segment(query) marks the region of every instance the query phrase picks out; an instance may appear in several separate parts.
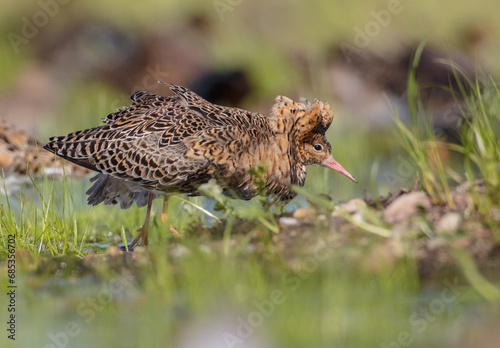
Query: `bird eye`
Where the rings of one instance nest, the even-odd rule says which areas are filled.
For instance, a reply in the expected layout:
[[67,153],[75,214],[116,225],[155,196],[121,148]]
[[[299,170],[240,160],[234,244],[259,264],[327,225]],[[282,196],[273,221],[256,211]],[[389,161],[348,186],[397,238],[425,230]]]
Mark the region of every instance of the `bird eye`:
[[323,151],[323,146],[320,144],[315,144],[313,147],[315,151],[319,152]]

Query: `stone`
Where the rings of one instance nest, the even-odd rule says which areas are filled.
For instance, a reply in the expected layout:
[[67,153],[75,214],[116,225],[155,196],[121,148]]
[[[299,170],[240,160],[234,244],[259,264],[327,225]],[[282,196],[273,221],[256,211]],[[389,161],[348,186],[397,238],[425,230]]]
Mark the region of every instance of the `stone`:
[[462,211],[462,212],[467,210],[474,206],[474,202],[473,198],[471,194],[467,192],[460,192],[457,190],[452,194],[452,198],[457,210]]
[[386,221],[392,224],[396,224],[401,222],[418,213],[418,208],[422,207],[427,210],[431,208],[431,203],[430,199],[425,192],[419,191],[415,191],[400,196],[393,201],[389,205],[385,210],[384,214]]
[[353,214],[361,212],[366,206],[366,202],[363,200],[359,198],[355,198],[353,199],[352,199],[348,202],[340,206],[340,210],[347,213],[352,215]]
[[122,255],[123,252],[122,251],[119,247],[115,246],[110,246],[106,249],[105,254],[110,256],[112,257],[116,257]]
[[457,212],[450,212],[445,214],[440,218],[436,224],[436,232],[443,233],[449,233],[456,232],[460,226],[462,221],[462,215]]
[[0,168],[5,169],[9,168],[14,162],[14,158],[9,154],[5,152],[0,152]]
[[316,212],[314,209],[306,208],[299,208],[293,212],[293,218],[295,218],[299,223],[304,224],[311,224],[315,223],[316,219]]
[[299,226],[300,224],[298,220],[292,217],[281,217],[279,220],[279,225],[281,228],[294,227]]
[[[363,214],[367,206],[366,202],[359,198],[355,198],[339,206],[332,212],[331,217],[331,229],[337,232],[342,230],[343,226],[347,225],[351,226],[353,224],[349,220],[359,223],[364,222],[364,216]],[[346,219],[346,215],[350,215],[350,219]]]
[[431,250],[435,250],[443,248],[446,248],[448,244],[447,240],[444,238],[432,238],[428,240],[427,245],[428,249]]

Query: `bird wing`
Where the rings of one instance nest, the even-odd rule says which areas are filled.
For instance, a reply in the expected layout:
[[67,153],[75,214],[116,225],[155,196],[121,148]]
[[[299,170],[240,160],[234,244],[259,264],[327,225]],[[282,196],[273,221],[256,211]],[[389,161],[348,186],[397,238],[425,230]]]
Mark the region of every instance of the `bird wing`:
[[239,185],[243,180],[239,177],[247,176],[247,172],[254,164],[251,153],[256,144],[266,141],[269,136],[266,132],[267,121],[264,116],[241,109],[219,106],[209,103],[194,93],[182,87],[172,85],[171,88],[175,95],[170,97],[163,97],[147,92],[137,92],[131,97],[132,105],[109,115],[105,118],[106,125],[72,133],[61,137],[53,137],[45,148],[70,161],[87,168],[131,182],[151,190],[193,193],[200,184],[207,181],[217,173],[217,177],[230,178],[229,186]]
[[[207,181],[218,169],[217,164],[230,174],[230,167],[235,165],[236,157],[227,156],[223,154],[229,149],[245,150],[248,145],[248,136],[241,137],[242,129],[255,133],[255,127],[242,127],[250,116],[242,118],[243,122],[239,122],[228,108],[215,106],[201,99],[192,101],[180,96],[162,97],[146,92],[137,92],[131,97],[132,105],[106,117],[105,125],[72,133],[65,136],[51,138],[45,149],[81,166],[125,180],[134,182],[147,189],[165,191],[193,192],[200,183]],[[232,165],[223,165],[229,161]]]

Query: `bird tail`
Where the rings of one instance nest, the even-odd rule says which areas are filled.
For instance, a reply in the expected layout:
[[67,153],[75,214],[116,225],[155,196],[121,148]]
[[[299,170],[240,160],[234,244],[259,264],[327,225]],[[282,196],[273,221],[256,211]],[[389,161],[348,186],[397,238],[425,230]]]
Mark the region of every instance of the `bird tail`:
[[99,171],[90,161],[91,154],[93,153],[97,143],[95,139],[91,139],[89,135],[89,130],[85,130],[72,133],[65,136],[61,136],[51,137],[49,142],[43,148],[48,151],[53,153],[69,161],[86,168],[95,171]]
[[124,180],[117,179],[107,174],[100,173],[89,180],[95,183],[90,187],[86,193],[89,196],[87,201],[89,205],[97,205],[101,203],[108,205],[120,204],[121,209],[128,209],[135,201],[138,207],[142,207],[147,205],[149,192],[144,190],[133,191],[122,181]]

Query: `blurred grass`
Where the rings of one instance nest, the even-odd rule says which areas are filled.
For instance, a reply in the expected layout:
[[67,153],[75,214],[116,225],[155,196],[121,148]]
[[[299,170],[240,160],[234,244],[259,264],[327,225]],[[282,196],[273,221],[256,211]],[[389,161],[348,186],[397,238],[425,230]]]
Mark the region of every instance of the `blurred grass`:
[[[239,252],[226,255],[214,252],[207,252],[198,246],[187,244],[188,254],[180,258],[166,258],[164,247],[152,246],[142,262],[143,266],[130,275],[126,267],[121,274],[102,264],[97,279],[71,275],[44,279],[32,274],[20,272],[18,281],[25,286],[19,298],[23,326],[30,328],[30,335],[19,335],[18,344],[24,347],[50,343],[50,336],[59,334],[71,320],[81,329],[80,334],[70,338],[71,346],[89,345],[106,346],[112,344],[126,347],[149,346],[174,346],[181,336],[195,337],[210,332],[211,341],[223,346],[223,333],[237,334],[238,318],[248,319],[259,308],[255,305],[270,300],[273,290],[282,293],[280,303],[275,304],[271,314],[263,316],[262,324],[255,325],[254,332],[246,341],[277,340],[279,346],[298,347],[309,345],[317,347],[346,346],[381,346],[397,340],[401,331],[408,332],[417,346],[436,345],[451,346],[461,337],[456,330],[457,324],[465,331],[464,317],[456,314],[465,310],[461,297],[448,304],[445,312],[437,314],[428,309],[432,302],[442,298],[438,290],[425,297],[419,296],[415,265],[410,261],[401,263],[391,270],[375,274],[369,273],[347,259],[342,251],[330,254],[314,264],[309,257],[299,259],[290,267],[282,257],[267,250],[260,254]],[[415,317],[426,322],[425,311],[430,311],[432,321],[426,321],[429,327],[423,330],[409,319]],[[468,290],[460,285],[454,291],[461,293]],[[124,287],[115,285],[118,280]]]
[[[458,77],[462,72],[459,67],[450,62],[455,72],[461,90],[455,93],[462,93],[464,104],[461,109],[463,119],[459,125],[461,144],[446,143],[439,140],[435,134],[431,118],[427,115],[420,98],[420,87],[416,84],[415,73],[421,53],[425,45],[424,41],[416,50],[414,62],[410,70],[408,84],[408,101],[410,113],[411,124],[407,126],[396,117],[395,121],[398,129],[398,135],[413,164],[420,174],[422,186],[435,203],[442,203],[454,208],[455,204],[451,192],[453,187],[462,183],[468,183],[468,189],[473,195],[475,205],[480,213],[486,215],[499,202],[500,182],[500,119],[499,115],[500,107],[500,92],[496,83],[491,76],[485,81],[478,80],[474,81],[466,80],[467,86],[462,85]],[[440,150],[458,153],[461,157],[457,164],[441,157]],[[478,189],[479,182],[484,182],[485,188],[484,193]]]

